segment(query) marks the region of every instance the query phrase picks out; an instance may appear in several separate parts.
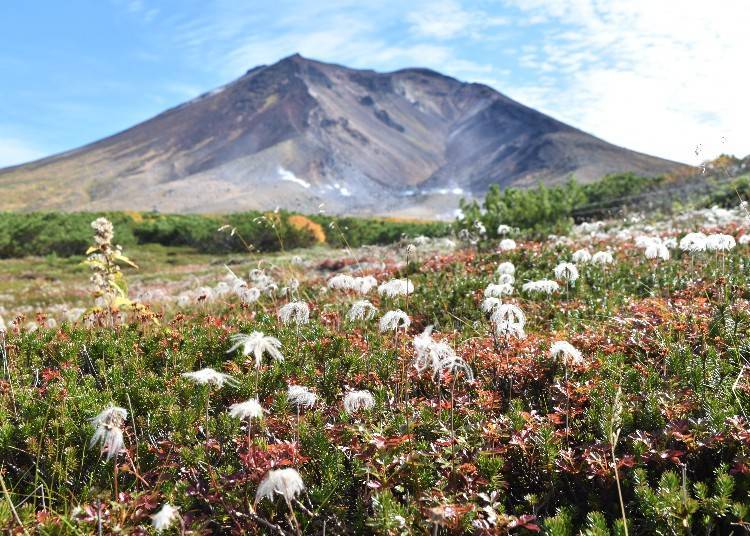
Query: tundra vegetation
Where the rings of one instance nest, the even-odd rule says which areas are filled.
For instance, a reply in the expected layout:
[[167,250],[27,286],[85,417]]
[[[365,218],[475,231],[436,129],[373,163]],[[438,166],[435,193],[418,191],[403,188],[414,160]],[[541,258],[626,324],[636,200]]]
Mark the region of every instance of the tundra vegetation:
[[[413,235],[390,246],[359,248],[340,233],[343,250],[287,250],[282,254],[246,253],[255,264],[219,263],[186,288],[137,294],[127,283],[151,269],[134,242],[139,229],[98,219],[88,228],[89,262],[75,272],[76,279],[93,278],[84,307],[16,313],[4,308],[0,325],[0,526],[9,532],[55,534],[527,534],[539,532],[555,535],[745,533],[750,525],[750,332],[747,214],[745,203],[738,207],[691,210],[666,218],[584,223],[552,236],[530,237],[505,218],[494,223],[492,210],[467,214],[454,238]],[[252,242],[238,223],[211,221],[224,240]],[[276,241],[291,243],[278,223]]]

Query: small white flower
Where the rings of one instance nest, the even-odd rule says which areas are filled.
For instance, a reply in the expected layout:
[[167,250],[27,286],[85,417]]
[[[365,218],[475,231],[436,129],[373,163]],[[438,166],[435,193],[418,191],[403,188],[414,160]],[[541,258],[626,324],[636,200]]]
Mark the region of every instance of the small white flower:
[[230,417],[241,419],[239,420],[262,419],[263,417],[263,409],[257,399],[249,399],[249,400],[239,403],[232,404],[229,408]]
[[288,385],[287,398],[290,403],[299,407],[306,407],[310,408],[314,406],[317,400],[317,395],[309,390],[307,387],[296,385]]
[[516,249],[517,245],[514,239],[506,238],[502,240],[501,240],[499,244],[499,249],[502,251],[511,251]]
[[179,516],[179,509],[166,502],[156,514],[151,515],[152,525],[157,532],[168,529]]
[[579,273],[577,268],[574,264],[566,262],[562,262],[557,265],[554,270],[554,274],[557,279],[573,283],[579,278]]
[[366,390],[358,390],[356,391],[352,391],[346,394],[344,398],[344,407],[346,412],[350,414],[354,413],[360,410],[368,410],[373,408],[375,404],[375,400],[372,394]]
[[592,261],[592,256],[587,249],[581,249],[574,252],[572,256],[572,262],[582,264]]
[[526,292],[538,292],[547,294],[551,294],[555,292],[559,291],[559,285],[556,281],[544,279],[525,283],[522,287],[522,290]]
[[205,368],[197,371],[182,373],[181,376],[191,380],[197,384],[202,385],[210,385],[220,389],[225,383],[231,386],[237,385],[237,381],[229,375],[224,373],[219,372],[211,368]]
[[252,353],[255,358],[255,364],[256,368],[260,366],[264,354],[269,354],[273,360],[280,361],[284,361],[284,356],[280,351],[281,343],[277,338],[270,336],[266,336],[261,332],[255,331],[248,335],[244,334],[238,334],[232,335],[231,340],[234,344],[226,353],[230,353],[238,348],[242,347],[242,354],[246,356]]
[[381,284],[378,288],[378,293],[381,295],[385,295],[391,298],[402,295],[410,294],[414,292],[414,287],[411,281],[404,279],[393,279]]
[[268,472],[259,485],[256,493],[255,504],[265,498],[273,500],[276,493],[281,494],[288,503],[305,489],[304,482],[299,474],[295,469],[287,468],[288,469],[271,470]]
[[306,302],[299,301],[294,301],[288,303],[281,307],[278,314],[281,321],[285,324],[294,323],[298,325],[303,325],[309,323],[309,308]]
[[377,309],[367,300],[361,300],[353,303],[346,316],[348,321],[371,320],[375,316]]
[[498,236],[502,236],[510,233],[512,229],[509,225],[504,224],[500,224],[497,229],[497,232]]
[[397,309],[385,313],[381,319],[379,325],[379,329],[381,332],[398,330],[400,328],[408,329],[411,321],[407,314],[401,310]]
[[566,365],[583,363],[584,359],[580,351],[567,341],[557,341],[550,347],[550,354],[553,359],[562,359]]

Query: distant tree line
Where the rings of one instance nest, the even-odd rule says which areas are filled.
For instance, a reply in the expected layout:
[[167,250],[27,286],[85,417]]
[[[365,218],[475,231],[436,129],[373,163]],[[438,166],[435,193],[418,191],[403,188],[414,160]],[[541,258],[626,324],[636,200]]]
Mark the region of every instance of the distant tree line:
[[403,235],[412,236],[420,235],[441,236],[450,232],[450,224],[437,222],[417,222],[370,218],[355,218],[318,215],[307,217],[285,211],[265,212],[252,211],[225,215],[176,215],[153,213],[121,212],[80,212],[72,213],[50,212],[20,213],[0,213],[0,258],[55,254],[59,256],[84,255],[92,236],[91,221],[102,215],[113,222],[116,234],[115,243],[124,246],[140,244],[159,244],[167,246],[187,246],[201,252],[218,253],[247,251],[246,243],[253,251],[267,252],[311,246],[323,242],[336,246],[347,244],[353,247],[368,244],[385,244],[399,240]]

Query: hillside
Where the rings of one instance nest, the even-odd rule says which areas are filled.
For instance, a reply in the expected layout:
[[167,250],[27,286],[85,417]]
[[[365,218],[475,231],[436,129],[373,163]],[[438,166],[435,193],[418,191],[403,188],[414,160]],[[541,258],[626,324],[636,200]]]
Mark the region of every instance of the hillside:
[[220,212],[281,207],[306,212],[317,212],[322,205],[327,212],[354,214],[395,214],[432,217],[451,215],[460,197],[481,197],[493,182],[504,186],[558,183],[572,174],[585,183],[610,172],[632,171],[649,175],[673,171],[679,164],[614,146],[512,100],[485,85],[462,82],[427,69],[407,69],[389,73],[350,69],[293,55],[269,66],[257,66],[235,81],[122,132],[78,149],[20,166],[0,170],[0,210],[159,210],[163,212]]

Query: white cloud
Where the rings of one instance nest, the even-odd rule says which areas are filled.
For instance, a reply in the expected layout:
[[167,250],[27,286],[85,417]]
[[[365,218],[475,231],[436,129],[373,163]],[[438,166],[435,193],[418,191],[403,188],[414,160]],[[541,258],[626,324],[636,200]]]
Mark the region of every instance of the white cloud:
[[463,35],[468,35],[474,37],[479,37],[482,31],[489,27],[507,24],[507,19],[500,17],[493,17],[484,12],[467,10],[458,3],[450,0],[446,0],[439,2],[432,2],[424,5],[408,14],[407,19],[411,24],[411,31],[421,36],[443,39],[454,38]]
[[545,32],[542,42],[524,50],[520,65],[555,76],[546,83],[534,82],[509,92],[516,98],[619,145],[690,163],[698,163],[694,151],[700,143],[704,148],[701,158],[711,158],[724,151],[744,156],[750,152],[750,112],[747,89],[750,84],[750,71],[744,67],[747,60],[747,21],[750,16],[750,8],[745,0],[726,0],[710,7],[696,0],[677,0],[612,2],[601,0],[518,0],[513,3],[521,9],[529,23],[550,25],[536,30]]
[[19,139],[7,137],[2,137],[0,140],[0,168],[24,163],[41,158],[46,155],[46,153],[31,145]]

